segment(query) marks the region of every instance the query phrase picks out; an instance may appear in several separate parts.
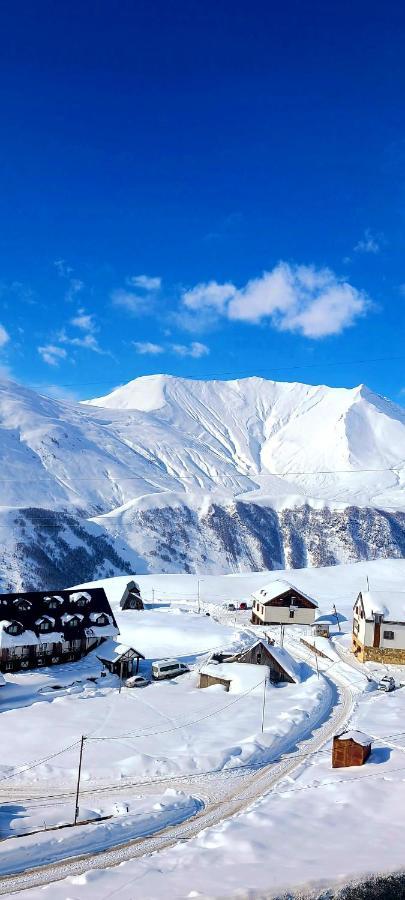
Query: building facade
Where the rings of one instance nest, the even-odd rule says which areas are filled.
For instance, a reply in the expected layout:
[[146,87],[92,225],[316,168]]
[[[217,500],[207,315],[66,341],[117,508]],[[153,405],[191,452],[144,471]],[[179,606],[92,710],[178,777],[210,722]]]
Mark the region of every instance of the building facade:
[[317,608],[317,602],[289,583],[284,581],[274,581],[252,594],[252,624],[263,625],[313,625]]
[[359,594],[354,605],[353,614],[352,648],[356,658],[362,662],[371,661],[396,664],[405,664],[405,592],[378,591],[372,592],[359,592]]
[[117,625],[104,590],[100,588],[89,588],[85,590],[67,591],[63,590],[56,593],[35,592],[0,595],[0,671],[9,672],[77,660],[108,637],[112,637],[118,634]]

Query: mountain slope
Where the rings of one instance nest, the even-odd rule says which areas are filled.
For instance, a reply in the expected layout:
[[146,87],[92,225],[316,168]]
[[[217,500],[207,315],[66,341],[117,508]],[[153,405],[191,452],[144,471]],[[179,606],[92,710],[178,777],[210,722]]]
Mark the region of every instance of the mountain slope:
[[101,398],[76,404],[49,399],[9,381],[0,383],[1,526],[8,539],[0,570],[4,583],[27,583],[27,579],[66,578],[67,557],[60,556],[59,569],[51,569],[57,541],[38,569],[20,549],[42,543],[34,520],[28,530],[9,518],[9,511],[33,508],[68,517],[84,530],[87,553],[96,532],[101,551],[86,558],[85,571],[101,565],[100,554],[108,565],[136,567],[140,571],[221,571],[324,564],[361,558],[405,555],[405,410],[361,386],[352,390],[274,382],[254,377],[237,381],[193,381],[162,375],[139,378]]

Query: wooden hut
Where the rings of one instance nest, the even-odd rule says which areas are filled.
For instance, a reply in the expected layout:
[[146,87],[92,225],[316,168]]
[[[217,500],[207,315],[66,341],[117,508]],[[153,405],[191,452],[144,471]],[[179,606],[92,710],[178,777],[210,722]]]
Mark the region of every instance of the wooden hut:
[[131,647],[116,642],[111,640],[104,643],[97,654],[98,658],[105,668],[113,674],[119,675],[122,679],[138,673],[140,659],[146,659],[140,652]]
[[333,737],[332,758],[332,768],[343,767],[360,766],[365,763],[370,754],[372,739],[368,736],[361,732],[356,730],[347,730]]

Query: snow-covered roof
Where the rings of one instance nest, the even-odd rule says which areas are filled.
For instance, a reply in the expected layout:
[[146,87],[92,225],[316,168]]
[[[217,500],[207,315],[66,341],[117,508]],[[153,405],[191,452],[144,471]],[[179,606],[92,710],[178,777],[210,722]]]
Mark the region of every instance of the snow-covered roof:
[[316,625],[318,624],[333,625],[347,621],[347,618],[343,615],[332,611],[331,613],[323,614],[318,615],[314,620],[313,624]]
[[117,642],[112,640],[106,640],[99,649],[96,656],[102,661],[112,662],[113,663],[118,661],[122,656],[128,652],[130,652],[139,657],[144,659],[144,656],[132,647]]
[[70,602],[75,603],[83,599],[86,602],[90,602],[92,598],[91,599],[91,595],[87,592],[83,591],[77,591],[79,592],[74,592],[69,595]]
[[71,614],[65,612],[61,617],[61,622],[64,624],[68,623],[73,619],[77,619],[80,621],[82,621],[84,617],[82,614],[78,613],[75,612]]
[[101,617],[106,617],[109,622],[112,622],[111,617],[107,614],[103,612],[91,612],[89,617],[91,622],[93,623],[97,623],[97,620]]
[[85,627],[84,631],[86,637],[112,637],[116,636],[119,632],[118,627],[111,622],[106,625],[102,625],[92,624],[91,627]]
[[39,639],[33,630],[23,630],[21,634],[9,634],[5,629],[10,626],[11,622],[8,620],[0,620],[0,649],[11,648],[17,646],[21,646],[38,645]]
[[220,663],[210,662],[201,668],[200,674],[205,674],[215,678],[222,679],[230,683],[231,692],[240,693],[259,687],[261,688],[266,677],[269,679],[270,674],[268,666],[259,666],[255,664],[249,664],[234,662],[228,662]]
[[262,639],[256,643],[261,643],[273,657],[276,661],[293,680],[294,682],[299,683],[301,680],[299,665],[285,648],[283,648],[278,645],[271,645]]
[[291,590],[295,591],[317,607],[318,605],[316,601],[299,588],[292,584],[284,580],[276,580],[267,584],[260,589],[254,592],[253,596],[264,604],[286,593]]
[[405,622],[405,592],[384,590],[384,591],[361,592],[365,615],[366,619],[373,619],[375,613],[383,615],[385,621],[392,621]]
[[6,685],[6,681],[3,675],[0,672],[0,687]]
[[54,601],[58,603],[59,605],[64,603],[64,598],[58,595],[52,595],[50,596],[45,596],[44,599],[44,603],[49,603],[50,601]]
[[360,731],[353,729],[343,732],[342,734],[335,736],[340,740],[352,740],[357,743],[363,746],[369,746],[372,742],[372,738],[368,736],[364,733]]
[[35,625],[39,626],[43,621],[46,621],[53,625],[55,624],[55,619],[46,614],[41,616],[35,621]]

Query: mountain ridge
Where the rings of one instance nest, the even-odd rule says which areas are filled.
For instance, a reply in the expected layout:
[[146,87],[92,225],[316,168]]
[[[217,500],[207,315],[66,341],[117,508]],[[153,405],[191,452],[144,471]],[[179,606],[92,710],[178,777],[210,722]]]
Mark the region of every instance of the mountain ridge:
[[[405,410],[362,385],[351,389],[266,380],[260,377],[206,381],[157,375],[132,380],[103,397],[77,403],[52,399],[12,382],[0,382],[0,453],[2,460],[0,525],[8,529],[7,510],[40,509],[56,515],[63,517],[73,517],[80,525],[84,567],[95,564],[94,531],[104,536],[103,552],[109,566],[135,567],[139,570],[221,571],[301,564],[319,565],[321,560],[340,561],[405,553]],[[8,533],[7,577],[10,581],[14,557],[20,583],[23,555],[12,548],[44,539],[31,521],[29,532],[17,522]],[[73,547],[76,541],[70,524],[65,527]],[[49,540],[49,560],[56,553]],[[91,577],[86,569],[81,579]],[[103,561],[97,558],[98,572]]]

